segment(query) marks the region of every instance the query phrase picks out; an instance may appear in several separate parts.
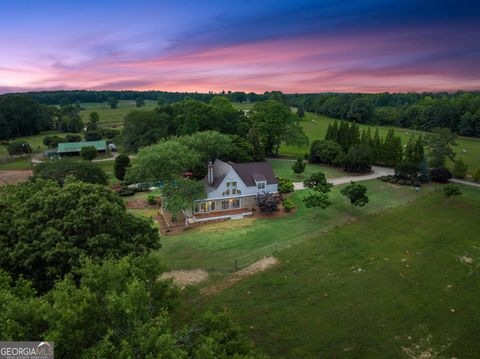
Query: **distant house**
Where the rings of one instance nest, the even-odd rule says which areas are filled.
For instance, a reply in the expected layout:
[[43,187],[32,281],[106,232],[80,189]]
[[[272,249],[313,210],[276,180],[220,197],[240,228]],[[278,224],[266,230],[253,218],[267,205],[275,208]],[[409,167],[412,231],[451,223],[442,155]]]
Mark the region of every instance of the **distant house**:
[[89,141],[75,142],[59,143],[58,146],[57,152],[59,156],[66,155],[79,155],[81,148],[90,146],[96,148],[98,152],[105,152],[107,148],[106,141],[102,140],[98,141]]
[[261,194],[267,192],[275,194],[278,193],[278,183],[269,162],[256,162],[242,163],[224,162],[220,160],[216,160],[213,164],[209,163],[207,176],[205,178],[205,190],[208,197],[194,203],[194,214],[225,211],[230,210],[255,207],[257,194]]

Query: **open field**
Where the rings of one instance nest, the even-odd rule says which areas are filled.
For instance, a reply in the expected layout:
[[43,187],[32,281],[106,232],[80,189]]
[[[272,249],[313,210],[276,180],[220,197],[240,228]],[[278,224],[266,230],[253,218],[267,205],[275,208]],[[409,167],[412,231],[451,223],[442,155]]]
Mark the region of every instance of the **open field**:
[[98,113],[100,117],[100,124],[106,127],[114,126],[117,127],[121,127],[125,115],[132,110],[150,110],[157,106],[156,101],[146,100],[145,105],[139,108],[135,106],[135,100],[120,100],[116,109],[111,109],[108,103],[81,103],[81,105],[84,109],[80,113],[84,122],[86,123],[89,117],[89,114],[94,111]]
[[[458,158],[462,158],[468,166],[468,173],[472,174],[478,169],[480,169],[480,139],[460,137],[456,141],[458,145],[454,149]],[[311,142],[318,139],[323,139],[327,130],[328,125],[336,120],[325,116],[310,113],[306,113],[305,120],[301,124],[306,134]],[[280,148],[280,154],[294,156],[302,156],[310,151],[308,147],[302,148],[294,146],[287,146],[285,145]],[[403,128],[394,128],[397,135],[402,138],[402,144],[405,146],[414,130]],[[360,125],[361,129],[370,127],[373,135],[376,127],[378,127],[380,136],[385,137],[390,127],[364,125]],[[418,130],[417,133],[425,133]]]
[[[8,142],[19,141],[24,141],[29,143],[32,149],[32,153],[41,153],[48,149],[42,142],[44,137],[48,136],[57,135],[63,137],[71,133],[62,132],[55,130],[45,131],[39,134],[30,136],[26,136],[18,137],[14,140],[12,139]],[[0,157],[9,157],[7,150],[7,146],[0,145]]]
[[327,178],[334,178],[343,176],[347,175],[345,172],[337,168],[324,166],[316,164],[306,164],[305,170],[302,174],[298,175],[293,172],[292,167],[295,163],[291,160],[285,159],[268,159],[268,161],[271,165],[274,172],[277,177],[287,178],[293,181],[302,181],[307,178],[313,173],[321,171],[325,174]]
[[[159,252],[163,261],[173,268],[205,268],[215,273],[230,268],[234,258],[242,258],[241,264],[272,254],[280,260],[280,264],[266,272],[246,279],[213,296],[203,297],[194,289],[185,292],[182,307],[175,315],[182,320],[210,308],[230,310],[259,349],[274,357],[299,358],[386,358],[475,358],[480,348],[480,319],[478,314],[480,243],[480,190],[463,185],[464,196],[447,200],[440,192],[425,191],[417,197],[405,187],[396,187],[373,181],[368,183],[372,201],[365,208],[356,210],[356,217],[349,218],[348,205],[339,202],[337,187],[333,197],[335,206],[317,214],[300,206],[297,215],[272,220],[232,221],[210,226],[178,237],[162,238],[163,247]],[[294,198],[298,205],[302,193],[296,193]]]

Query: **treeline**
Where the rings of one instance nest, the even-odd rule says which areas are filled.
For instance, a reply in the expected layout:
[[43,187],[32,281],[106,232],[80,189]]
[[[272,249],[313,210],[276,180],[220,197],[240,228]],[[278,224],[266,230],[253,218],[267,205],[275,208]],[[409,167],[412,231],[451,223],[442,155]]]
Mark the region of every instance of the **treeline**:
[[480,92],[457,92],[452,94],[446,93],[415,93],[393,94],[388,93],[374,94],[338,94],[286,95],[288,102],[291,106],[296,106],[305,110],[335,118],[348,120],[371,125],[384,125],[414,128],[430,131],[434,128],[448,128],[452,131],[464,136],[480,137]]
[[232,136],[233,140],[250,153],[249,160],[260,160],[266,155],[276,155],[282,143],[304,145],[309,142],[299,124],[299,117],[290,111],[289,107],[282,103],[272,100],[258,102],[247,116],[243,111],[235,109],[227,98],[223,96],[216,96],[208,103],[189,99],[169,105],[162,105],[150,111],[132,111],[126,115],[120,141],[128,152],[135,152],[144,147],[173,136],[183,136],[205,131],[215,131]]
[[100,103],[107,102],[110,97],[119,100],[136,100],[140,99],[147,100],[160,101],[167,104],[178,102],[187,99],[192,99],[207,102],[214,97],[219,95],[227,97],[231,102],[256,102],[269,99],[273,95],[282,93],[275,91],[259,94],[252,92],[248,93],[239,91],[223,91],[219,93],[210,92],[208,93],[186,92],[148,91],[100,91],[78,90],[62,90],[60,91],[48,91],[28,92],[23,94],[42,104],[53,105],[72,104],[86,102],[95,102]]

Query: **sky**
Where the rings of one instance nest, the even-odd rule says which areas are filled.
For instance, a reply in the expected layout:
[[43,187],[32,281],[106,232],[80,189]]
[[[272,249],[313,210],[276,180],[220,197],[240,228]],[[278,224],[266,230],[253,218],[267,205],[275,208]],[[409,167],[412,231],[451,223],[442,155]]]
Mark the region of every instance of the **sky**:
[[196,91],[201,92],[240,91],[261,93],[276,89],[288,93],[345,92],[390,92],[480,90],[480,1],[420,0],[393,1],[269,0],[206,1],[202,0],[94,0],[71,1],[59,0],[0,0],[0,93],[59,89]]

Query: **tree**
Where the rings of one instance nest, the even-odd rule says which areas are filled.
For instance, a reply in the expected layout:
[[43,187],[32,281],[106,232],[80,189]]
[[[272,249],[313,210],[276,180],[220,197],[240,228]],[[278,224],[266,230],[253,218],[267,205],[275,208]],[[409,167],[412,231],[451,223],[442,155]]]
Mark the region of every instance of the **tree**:
[[17,155],[27,154],[32,152],[30,145],[27,142],[18,140],[19,141],[14,141],[9,144],[7,148],[8,153],[12,156]]
[[395,176],[400,179],[410,179],[417,176],[418,172],[418,166],[414,163],[407,160],[405,160],[396,164],[395,169]]
[[328,193],[326,193],[315,191],[309,191],[305,197],[304,196],[303,201],[304,203],[307,208],[320,208],[325,209],[332,204],[329,200],[329,198]]
[[377,127],[376,129],[370,147],[371,147],[372,159],[372,163],[375,164],[379,164],[383,162],[383,142],[379,135],[379,132]]
[[177,216],[183,211],[191,210],[195,201],[206,197],[205,189],[203,181],[198,181],[182,178],[178,178],[174,180],[176,181],[168,182],[162,187],[162,207],[171,213],[173,220],[176,220]]
[[467,166],[461,158],[456,161],[455,160],[455,165],[453,171],[453,177],[462,179],[466,178],[468,168]]
[[117,179],[121,181],[123,181],[124,180],[127,169],[130,165],[130,160],[128,156],[124,154],[121,154],[116,157],[114,164],[114,174]]
[[184,171],[189,169],[201,162],[199,155],[184,145],[175,140],[169,140],[154,145],[148,146],[140,150],[135,158],[132,162],[132,166],[127,169],[125,180],[132,183],[136,182],[169,181],[181,175]]
[[418,176],[419,180],[423,183],[426,183],[430,181],[430,171],[426,158],[424,157],[420,163],[420,164],[418,167]]
[[82,138],[78,135],[66,135],[65,138],[67,142],[78,142],[82,141]]
[[339,127],[338,126],[338,122],[336,121],[332,124],[330,123],[327,128],[327,131],[325,136],[325,140],[330,140],[339,143],[338,136]]
[[374,108],[371,102],[366,98],[356,98],[352,103],[348,112],[347,118],[351,120],[360,123],[368,123],[373,117],[374,112]]
[[42,143],[49,148],[55,148],[57,147],[59,143],[62,143],[66,142],[66,139],[59,136],[47,136],[43,138]]
[[135,101],[136,103],[136,107],[141,107],[145,105],[145,102],[143,98],[139,97],[138,98],[137,97]]
[[280,202],[280,198],[270,193],[265,192],[262,194],[258,193],[256,198],[256,202],[261,212],[267,214],[271,213],[276,212],[279,210],[278,206]]
[[151,221],[129,214],[122,200],[113,192],[104,186],[74,181],[66,181],[63,187],[54,182],[37,179],[36,181],[0,188],[0,195],[0,267],[6,269],[15,279],[21,276],[32,281],[36,289],[42,292],[51,288],[55,279],[61,278],[79,264],[82,256],[94,258],[120,257],[132,253],[140,254],[159,247],[158,230],[152,226]]
[[405,158],[406,160],[415,164],[418,166],[423,159],[424,157],[424,147],[423,140],[422,136],[419,136],[417,140],[412,134],[405,148]]
[[440,168],[434,168],[430,170],[430,176],[431,180],[444,183],[451,179],[453,177],[451,172],[446,168],[442,167],[438,167]]
[[448,197],[457,196],[462,194],[462,192],[459,186],[455,184],[448,184],[444,186],[443,187],[443,191],[445,196]]
[[97,157],[97,149],[93,146],[84,146],[86,147],[82,147],[80,151],[80,156],[83,160],[87,161],[91,161]]
[[228,158],[232,149],[232,137],[228,135],[220,133],[216,131],[201,131],[203,132],[198,132],[191,135],[178,137],[179,142],[197,154],[199,161],[203,162],[205,166],[211,161],[213,162],[216,158],[224,157]]
[[116,109],[118,105],[119,100],[113,97],[109,97],[107,100],[108,104],[109,104],[111,109]]
[[74,176],[77,180],[88,183],[106,185],[108,181],[105,172],[99,167],[93,163],[82,161],[76,161],[69,159],[62,159],[59,160],[37,164],[33,169],[33,175],[37,178],[54,181],[60,185],[63,186],[68,176]]
[[350,148],[344,158],[344,168],[346,172],[362,173],[371,172],[372,157],[370,147],[365,145],[358,145]]
[[278,178],[278,189],[279,193],[284,194],[290,193],[294,191],[294,185],[292,181],[286,178]]
[[313,189],[313,190],[317,192],[328,193],[333,185],[330,183],[328,183],[325,174],[321,172],[317,172],[312,174],[311,174],[309,178],[305,180],[303,184],[307,188]]
[[299,118],[304,118],[305,116],[304,109],[301,107],[298,108],[296,113]]
[[332,140],[324,140],[322,141],[318,140],[313,142],[312,143],[310,149],[309,162],[314,163],[325,163],[330,165],[334,164],[336,159],[343,154],[343,150],[337,143]]
[[98,113],[96,112],[91,112],[89,115],[89,119],[87,123],[86,130],[87,131],[94,131],[98,129],[98,125],[100,118]]
[[[55,343],[55,354],[62,358],[156,358],[263,358],[255,353],[238,326],[226,312],[215,313],[209,312],[199,315],[195,321],[180,328],[172,328],[169,312],[177,302],[178,290],[168,281],[159,279],[162,273],[162,264],[153,256],[130,256],[120,259],[110,259],[99,262],[85,259],[72,275],[58,281],[54,289],[42,296],[36,296],[28,281],[22,280],[15,281],[5,273],[0,272],[0,294],[3,299],[0,303],[0,319],[2,323],[2,337],[6,340],[27,340],[33,338],[47,338]],[[77,283],[73,278],[80,278]]]
[[478,169],[473,176],[474,181],[479,182],[480,182],[480,169]]
[[142,147],[148,146],[156,143],[161,139],[166,137],[170,134],[169,127],[173,121],[170,114],[164,112],[152,111],[143,111],[135,110],[129,112],[124,118],[121,138],[123,144],[127,151],[132,152],[136,152]]
[[44,108],[28,96],[22,95],[7,94],[0,97],[0,139],[14,138],[19,136],[23,136],[36,134],[45,129],[50,129],[50,116],[44,109]]
[[255,104],[250,117],[252,121],[252,126],[259,138],[267,155],[278,155],[278,150],[282,142],[293,144],[304,144],[308,141],[302,129],[295,120],[295,118],[291,112],[289,107],[277,101],[270,100]]
[[304,172],[306,165],[303,160],[302,158],[298,158],[292,167],[293,172],[298,175]]
[[401,141],[401,137],[395,136],[395,133],[393,129],[389,129],[386,137],[382,147],[381,160],[382,163],[387,166],[394,166],[402,160],[403,154],[403,150]]
[[102,131],[98,130],[89,130],[85,132],[85,140],[88,141],[98,141],[102,139],[103,135]]
[[367,191],[367,187],[361,184],[356,183],[352,181],[350,185],[347,186],[341,190],[341,194],[345,196],[350,200],[352,211],[354,206],[362,207],[366,205],[369,201],[367,194],[366,196]]
[[429,162],[432,167],[444,167],[447,157],[453,161],[455,157],[452,147],[456,145],[455,141],[456,137],[448,128],[434,128],[431,134],[427,135],[426,140],[426,144],[429,150],[428,157],[429,155],[430,160]]

